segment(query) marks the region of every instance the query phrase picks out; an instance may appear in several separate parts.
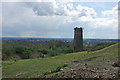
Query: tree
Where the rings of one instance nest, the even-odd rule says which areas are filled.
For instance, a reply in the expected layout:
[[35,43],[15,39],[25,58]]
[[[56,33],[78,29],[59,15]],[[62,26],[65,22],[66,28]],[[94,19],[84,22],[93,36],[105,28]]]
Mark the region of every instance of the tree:
[[31,57],[32,53],[32,49],[28,48],[30,47],[21,46],[17,46],[16,49],[16,53],[21,56],[21,58],[25,59],[29,59]]

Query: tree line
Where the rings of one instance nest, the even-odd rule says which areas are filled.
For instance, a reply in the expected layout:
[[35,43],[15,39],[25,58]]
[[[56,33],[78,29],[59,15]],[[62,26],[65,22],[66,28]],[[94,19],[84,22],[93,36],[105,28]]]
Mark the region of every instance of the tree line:
[[27,41],[29,42],[24,41],[26,42],[19,42],[21,41],[14,42],[14,41],[10,43],[5,42],[7,41],[2,41],[2,60],[11,60],[26,59],[41,58],[55,56],[68,53],[73,53],[73,43],[68,41],[67,41],[51,40],[47,42],[42,43],[44,42],[36,42],[38,43],[31,42]]

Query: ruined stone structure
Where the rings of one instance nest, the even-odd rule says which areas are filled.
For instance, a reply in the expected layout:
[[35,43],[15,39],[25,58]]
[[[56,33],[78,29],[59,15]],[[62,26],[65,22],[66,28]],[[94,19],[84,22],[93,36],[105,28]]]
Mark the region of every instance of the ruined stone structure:
[[82,28],[76,28],[78,27],[74,28],[74,52],[79,52],[83,50],[83,33]]

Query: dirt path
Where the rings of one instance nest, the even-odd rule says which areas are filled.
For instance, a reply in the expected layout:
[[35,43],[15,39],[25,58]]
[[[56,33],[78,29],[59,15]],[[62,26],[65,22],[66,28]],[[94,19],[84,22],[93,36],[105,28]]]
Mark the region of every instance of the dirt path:
[[78,60],[72,62],[77,63],[85,62],[92,61],[100,57],[111,54],[109,53],[105,53],[103,54],[102,54],[98,56],[93,57],[82,60]]

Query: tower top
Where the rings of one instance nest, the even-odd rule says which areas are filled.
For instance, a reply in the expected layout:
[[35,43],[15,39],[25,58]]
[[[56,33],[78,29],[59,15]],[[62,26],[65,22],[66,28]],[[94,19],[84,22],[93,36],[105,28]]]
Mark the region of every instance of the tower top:
[[82,27],[78,28],[79,27],[75,27],[74,30],[78,29],[82,29]]

